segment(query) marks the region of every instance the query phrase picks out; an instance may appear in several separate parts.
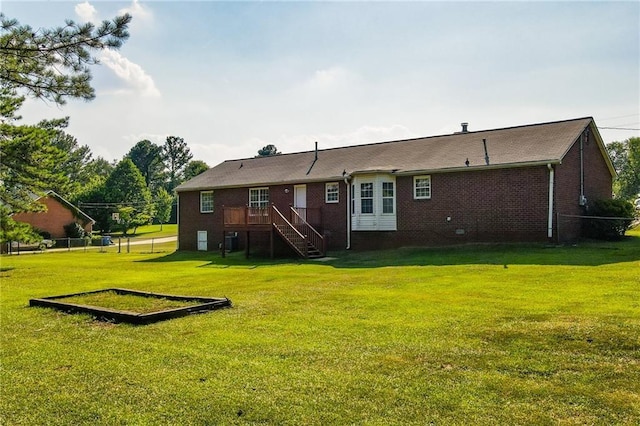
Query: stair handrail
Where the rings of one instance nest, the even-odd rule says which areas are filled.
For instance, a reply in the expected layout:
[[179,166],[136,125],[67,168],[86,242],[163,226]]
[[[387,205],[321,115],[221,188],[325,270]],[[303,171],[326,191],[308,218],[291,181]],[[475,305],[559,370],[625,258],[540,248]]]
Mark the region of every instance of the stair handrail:
[[324,237],[312,226],[298,213],[295,207],[290,206],[292,214],[292,219],[296,217],[295,222],[303,225],[304,232],[311,243],[316,249],[320,250],[323,256],[325,252],[324,241]]
[[288,241],[305,259],[308,255],[307,237],[300,232],[277,208],[275,205],[272,205],[272,210],[277,214],[272,215],[273,223],[276,229],[280,231],[277,225],[285,226],[292,231],[300,238],[303,243],[303,247],[301,248],[297,246],[295,242],[281,232],[280,232]]

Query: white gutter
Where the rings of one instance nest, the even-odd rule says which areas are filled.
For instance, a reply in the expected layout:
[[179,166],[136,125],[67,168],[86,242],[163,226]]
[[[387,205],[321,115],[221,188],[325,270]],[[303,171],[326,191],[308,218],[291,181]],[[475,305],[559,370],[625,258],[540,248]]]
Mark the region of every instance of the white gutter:
[[351,245],[351,189],[350,180],[349,182],[351,176],[347,174],[344,177],[344,181],[346,185],[347,192],[346,207],[346,233],[347,241],[346,250],[349,250]]
[[549,170],[549,194],[548,217],[548,237],[550,240],[553,236],[553,203],[554,199],[553,195],[554,185],[554,169],[550,163],[548,163],[547,166]]

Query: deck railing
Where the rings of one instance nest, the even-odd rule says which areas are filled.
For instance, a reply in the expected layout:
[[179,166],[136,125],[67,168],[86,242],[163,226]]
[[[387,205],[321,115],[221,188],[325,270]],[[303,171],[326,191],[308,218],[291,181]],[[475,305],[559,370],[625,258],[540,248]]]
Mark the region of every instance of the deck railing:
[[270,207],[223,207],[224,225],[271,225],[271,214]]
[[273,210],[273,223],[275,227],[281,234],[299,253],[301,255],[306,258],[308,255],[308,248],[306,236],[299,232],[285,217],[275,206],[272,206]]
[[304,217],[314,210],[302,209],[290,207],[289,218],[285,217],[274,205],[267,207],[223,207],[223,214],[224,226],[229,228],[238,227],[247,227],[248,230],[252,226],[274,226],[278,231],[303,257],[325,253],[325,242],[322,236]]
[[[313,226],[311,226],[299,212],[297,208],[291,207],[291,224],[297,229],[299,233],[305,236],[305,237],[313,246],[324,254],[325,252],[324,239]],[[305,208],[304,212],[306,216],[307,211]]]

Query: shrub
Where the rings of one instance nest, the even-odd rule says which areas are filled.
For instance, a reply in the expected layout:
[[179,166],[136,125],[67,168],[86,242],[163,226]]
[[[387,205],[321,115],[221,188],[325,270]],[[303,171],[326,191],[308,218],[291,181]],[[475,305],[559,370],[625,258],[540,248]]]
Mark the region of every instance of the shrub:
[[41,238],[44,239],[52,239],[51,234],[50,232],[38,229],[36,229],[36,231]]
[[68,238],[84,238],[86,235],[86,233],[82,226],[76,222],[72,222],[67,225],[64,226],[65,233]]
[[631,225],[636,215],[635,209],[631,203],[627,201],[619,199],[605,199],[601,200],[596,200],[590,207],[587,215],[595,218],[586,218],[584,224],[585,236],[592,238],[610,240],[617,240],[622,238]]

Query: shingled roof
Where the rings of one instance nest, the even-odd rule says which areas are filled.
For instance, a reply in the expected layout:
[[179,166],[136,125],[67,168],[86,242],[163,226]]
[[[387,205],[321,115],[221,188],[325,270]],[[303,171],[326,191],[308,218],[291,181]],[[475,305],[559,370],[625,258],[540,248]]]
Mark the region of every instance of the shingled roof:
[[[471,170],[506,167],[520,167],[541,164],[558,164],[587,126],[592,128],[613,175],[613,169],[592,117],[576,119],[506,128],[369,144],[296,153],[225,161],[179,186],[176,191],[183,191],[250,186],[266,186],[279,184],[337,180],[341,180],[344,172],[352,175],[373,172],[390,172],[398,175]],[[483,138],[486,142],[489,164],[486,163]]]

